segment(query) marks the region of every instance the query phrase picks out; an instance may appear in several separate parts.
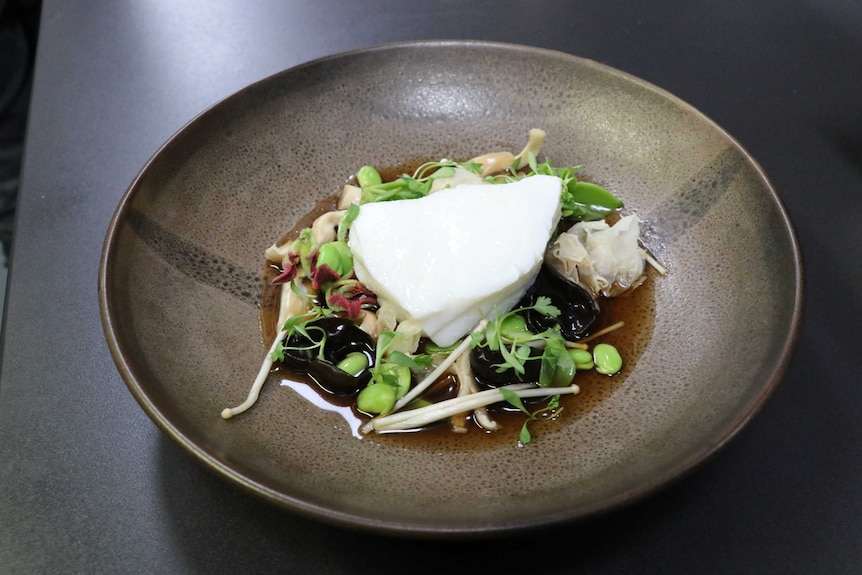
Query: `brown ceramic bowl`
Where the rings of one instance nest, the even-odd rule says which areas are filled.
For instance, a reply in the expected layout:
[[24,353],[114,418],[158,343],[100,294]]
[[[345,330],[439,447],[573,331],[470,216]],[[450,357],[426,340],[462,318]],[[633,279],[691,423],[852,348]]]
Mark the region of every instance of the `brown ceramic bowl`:
[[[107,341],[124,381],[145,411],[164,432],[215,473],[279,506],[333,524],[390,534],[443,537],[487,535],[584,518],[638,499],[692,469],[732,438],[764,404],[786,369],[800,321],[801,265],[793,230],[777,194],[758,165],[734,139],[692,107],[646,82],[600,64],[565,54],[528,47],[452,40],[389,45],[332,56],[279,73],[250,86],[202,113],[171,138],[141,171],[123,197],[108,230],[100,270],[99,298]],[[422,159],[463,158],[498,149],[520,150],[531,127],[542,127],[548,135],[543,152],[558,165],[584,164],[590,177],[614,191],[646,221],[648,245],[670,270],[669,276],[652,278],[642,340],[622,376],[590,395],[556,421],[537,426],[535,442],[520,449],[510,437],[479,442],[448,433],[422,443],[403,436],[357,438],[342,415],[322,409],[272,376],[253,410],[226,422],[219,412],[243,400],[266,352],[261,336],[259,301],[264,250],[322,198],[336,191],[360,165],[396,166]]]

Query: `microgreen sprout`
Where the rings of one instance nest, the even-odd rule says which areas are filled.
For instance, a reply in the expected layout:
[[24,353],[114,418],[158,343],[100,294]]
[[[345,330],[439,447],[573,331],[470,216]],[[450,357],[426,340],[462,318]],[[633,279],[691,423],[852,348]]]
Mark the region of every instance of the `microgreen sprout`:
[[550,298],[541,295],[533,306],[514,309],[505,314],[495,314],[493,321],[489,321],[482,332],[472,332],[471,337],[471,348],[481,345],[485,345],[493,351],[499,351],[503,358],[503,362],[495,366],[497,372],[501,373],[510,369],[519,375],[525,374],[525,362],[532,359],[530,342],[547,340],[556,333],[553,329],[536,335],[526,330],[512,338],[511,330],[506,330],[505,326],[520,312],[527,311],[533,309],[545,315],[557,318],[560,314],[560,310],[552,304]]
[[483,170],[482,164],[477,162],[462,162],[464,163],[457,164],[462,168],[476,174],[481,174]]
[[523,446],[529,444],[532,440],[532,435],[529,429],[529,423],[541,420],[552,420],[557,418],[564,409],[560,404],[560,396],[556,395],[552,396],[547,405],[533,412],[528,410],[519,396],[514,392],[505,388],[498,389],[506,402],[523,412],[528,418],[523,424],[519,433],[519,446]]
[[411,199],[419,198],[428,195],[435,179],[445,178],[454,176],[456,168],[460,167],[474,173],[481,173],[481,164],[468,162],[460,163],[446,160],[427,162],[419,166],[412,175],[404,174],[389,182],[370,183],[364,186],[360,180],[360,186],[362,190],[361,200],[362,204],[374,202]]
[[[291,335],[295,332],[310,342],[305,345],[288,346],[281,342],[275,347],[271,354],[272,361],[284,361],[284,351],[308,351],[317,350],[317,359],[325,362],[324,351],[327,338],[325,330],[316,326],[307,326],[307,322],[303,322],[294,326]],[[320,333],[320,339],[315,339],[311,332]]]
[[360,211],[359,204],[351,203],[346,212],[340,221],[337,230],[337,240],[340,242],[345,242],[349,228],[353,222],[358,216]]
[[[275,341],[269,355],[272,361],[284,361],[284,352],[287,348],[284,344],[284,340],[288,338],[295,333],[302,335],[311,341],[315,341],[310,336],[306,328],[306,324],[317,319],[334,315],[334,312],[328,308],[322,307],[312,302],[312,308],[303,314],[290,317],[286,320],[281,331],[286,334]],[[307,295],[294,285],[296,283],[292,281],[290,285],[292,290],[303,295]],[[323,341],[306,349],[313,349],[316,347],[320,347],[319,355],[323,352]]]

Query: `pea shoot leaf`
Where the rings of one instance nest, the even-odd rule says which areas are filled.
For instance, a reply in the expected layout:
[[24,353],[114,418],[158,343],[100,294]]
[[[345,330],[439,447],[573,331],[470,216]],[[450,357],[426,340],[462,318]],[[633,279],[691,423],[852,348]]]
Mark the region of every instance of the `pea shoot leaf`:
[[440,178],[451,177],[455,175],[455,171],[454,167],[450,166],[443,166],[434,172],[428,177],[431,179],[435,179]]
[[529,444],[532,440],[532,435],[529,429],[529,424],[540,419],[554,419],[559,415],[562,410],[560,406],[560,395],[555,395],[551,397],[547,405],[533,412],[531,412],[527,409],[518,395],[509,389],[503,388],[498,388],[505,401],[522,412],[527,416],[527,420],[523,424],[519,433],[519,444],[523,446]]
[[431,357],[423,354],[411,356],[399,351],[394,351],[389,354],[389,361],[398,365],[407,367],[412,371],[420,371],[430,366],[432,362]]
[[527,410],[519,396],[512,391],[508,389],[504,388],[498,388],[503,397],[505,401],[514,407],[525,413],[528,417],[533,415]]
[[532,440],[532,436],[529,430],[529,424],[530,420],[526,420],[522,426],[519,435],[519,442],[521,445],[525,445],[529,444]]
[[348,229],[354,220],[358,217],[360,209],[358,204],[352,203],[349,207],[344,215],[339,222],[337,233],[337,238],[339,242],[344,242],[347,236]]
[[482,164],[475,162],[462,162],[464,163],[457,164],[464,169],[476,174],[482,174]]
[[270,355],[271,361],[284,361],[284,351],[285,347],[282,341],[279,341],[275,347]]

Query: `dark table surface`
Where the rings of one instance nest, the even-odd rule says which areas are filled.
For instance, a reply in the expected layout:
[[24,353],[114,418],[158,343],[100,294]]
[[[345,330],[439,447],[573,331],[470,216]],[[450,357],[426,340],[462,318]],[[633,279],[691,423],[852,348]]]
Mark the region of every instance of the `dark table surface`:
[[[108,0],[48,0],[44,2],[3,330],[0,390],[0,573],[439,573],[448,570],[469,573],[862,573],[862,435],[859,326],[862,244],[858,220],[862,190],[862,4],[854,0],[721,1],[429,1],[260,0],[115,2]],[[764,409],[727,448],[681,481],[632,506],[584,524],[562,526],[499,540],[433,542],[393,539],[338,529],[271,507],[211,474],[163,435],[137,405],[117,373],[104,340],[97,302],[97,270],[106,226],[128,183],[160,144],[197,113],[249,83],[316,57],[383,42],[435,38],[484,39],[539,46],[594,59],[648,80],[694,105],[736,137],[763,166],[778,190],[796,228],[805,261],[805,314],[797,348],[784,380]]]

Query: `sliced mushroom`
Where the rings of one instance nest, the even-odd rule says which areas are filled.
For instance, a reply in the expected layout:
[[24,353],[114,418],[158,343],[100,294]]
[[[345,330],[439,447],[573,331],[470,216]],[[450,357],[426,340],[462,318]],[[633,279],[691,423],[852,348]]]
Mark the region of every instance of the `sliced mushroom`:
[[529,130],[529,140],[527,144],[521,152],[516,157],[519,161],[519,165],[522,165],[530,153],[531,153],[537,156],[545,140],[546,134],[542,129],[534,128]]
[[482,165],[481,177],[485,177],[493,174],[505,172],[511,166],[515,159],[515,157],[511,152],[505,151],[494,152],[478,156],[470,160],[471,163],[477,163]]
[[358,204],[360,203],[362,191],[360,187],[349,184],[347,184],[343,187],[341,196],[336,207],[340,210],[347,210],[351,204]]
[[[293,289],[289,283],[281,286],[278,319],[276,324],[279,331],[285,323],[290,317],[302,315],[311,309],[311,295],[304,296]],[[297,282],[298,285],[297,290],[304,290],[304,283]]]
[[379,335],[378,328],[378,321],[376,313],[366,310],[361,310],[359,317],[360,319],[359,328],[371,336],[376,339]]
[[[461,397],[475,393],[479,391],[478,387],[474,378],[469,353],[464,353],[455,361],[450,372],[454,374],[458,380],[458,392],[457,396]],[[479,426],[489,431],[496,431],[499,427],[498,423],[489,416],[485,407],[479,407],[473,411],[474,419]],[[453,430],[460,433],[466,432],[466,412],[450,417],[450,424]]]
[[330,242],[335,241],[337,237],[337,228],[340,221],[345,212],[342,210],[334,210],[326,213],[318,217],[312,225],[312,234],[316,243],[319,245]]
[[289,241],[282,244],[274,244],[267,248],[265,252],[265,256],[268,261],[275,262],[283,265],[289,260],[289,256],[291,249],[291,242]]
[[529,140],[527,144],[520,153],[516,156],[507,151],[494,152],[475,157],[469,162],[481,164],[482,168],[481,176],[483,177],[504,172],[510,168],[517,160],[517,166],[523,166],[529,154],[537,155],[543,144],[547,133],[540,129],[534,128],[529,131]]

